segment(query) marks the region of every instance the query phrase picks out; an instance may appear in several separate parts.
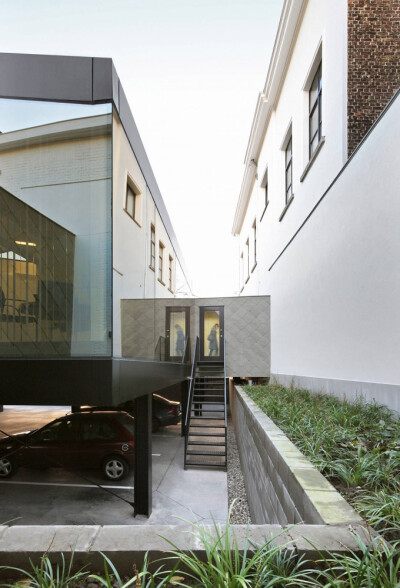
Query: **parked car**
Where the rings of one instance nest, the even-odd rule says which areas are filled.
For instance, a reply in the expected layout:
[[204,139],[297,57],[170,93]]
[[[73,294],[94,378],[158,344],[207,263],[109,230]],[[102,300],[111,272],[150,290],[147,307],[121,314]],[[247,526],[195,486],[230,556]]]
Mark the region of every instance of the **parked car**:
[[[157,394],[152,394],[152,431],[155,432],[161,427],[177,424],[181,421],[181,406],[179,402],[171,400]],[[134,400],[120,404],[118,407],[128,412],[134,416]]]
[[57,419],[37,430],[16,434],[11,437],[0,439],[0,478],[6,478],[12,476],[19,466],[33,468],[62,467],[70,469],[102,469],[104,475],[107,479],[115,481],[120,480],[127,475],[134,462],[134,418],[129,414],[123,411],[112,411],[78,412]]

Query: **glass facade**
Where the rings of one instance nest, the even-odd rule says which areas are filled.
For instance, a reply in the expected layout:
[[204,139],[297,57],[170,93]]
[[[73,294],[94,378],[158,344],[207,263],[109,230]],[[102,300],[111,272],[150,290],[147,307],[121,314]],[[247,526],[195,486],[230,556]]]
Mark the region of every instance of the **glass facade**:
[[111,105],[85,105],[0,99],[0,357],[86,357],[111,355],[111,250],[112,124]]

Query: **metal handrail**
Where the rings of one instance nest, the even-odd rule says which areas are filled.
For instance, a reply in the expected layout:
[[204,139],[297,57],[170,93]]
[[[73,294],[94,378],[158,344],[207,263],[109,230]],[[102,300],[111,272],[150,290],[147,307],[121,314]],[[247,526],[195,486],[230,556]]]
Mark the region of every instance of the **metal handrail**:
[[195,371],[197,360],[198,351],[199,337],[197,336],[195,341],[195,345],[192,364],[191,370],[190,383],[188,399],[185,422],[185,427],[187,427],[190,423],[191,404],[192,404],[194,385]]
[[224,350],[224,404],[225,424],[225,429],[227,426],[227,389],[226,368],[226,341],[224,336],[223,340]]
[[191,409],[193,398],[194,389],[195,373],[196,366],[198,355],[199,342],[199,338],[197,335],[195,342],[192,364],[191,371],[188,399],[186,410],[185,425],[185,441],[184,464],[185,469],[186,467],[186,460],[188,440],[189,435],[190,421]]

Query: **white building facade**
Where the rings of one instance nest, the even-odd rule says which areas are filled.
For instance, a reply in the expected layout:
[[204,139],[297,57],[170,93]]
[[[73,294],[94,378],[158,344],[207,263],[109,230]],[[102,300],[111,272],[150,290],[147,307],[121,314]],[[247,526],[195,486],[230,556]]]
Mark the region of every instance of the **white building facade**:
[[[290,0],[285,2],[265,86],[258,100],[245,159],[245,171],[232,230],[239,240],[240,290],[243,295],[271,295],[271,375],[285,384],[293,383],[318,391],[364,397],[400,410],[400,315],[397,302],[400,291],[400,234],[395,220],[400,211],[396,195],[399,178],[397,137],[400,130],[400,104],[396,96],[372,127],[376,114],[359,129],[364,107],[352,99],[359,92],[354,79],[360,80],[360,89],[367,84],[363,60],[372,62],[375,58],[367,53],[378,37],[379,26],[392,40],[391,49],[398,47],[393,15],[385,13],[385,21],[376,13],[376,37],[369,37],[360,28],[368,16],[357,12],[362,8],[344,0]],[[371,77],[388,77],[385,85],[390,99],[400,81],[387,64],[380,65],[382,76],[371,71]],[[358,47],[358,38],[364,39],[364,47]],[[385,97],[378,114],[389,100]],[[363,135],[363,142],[353,151]]]

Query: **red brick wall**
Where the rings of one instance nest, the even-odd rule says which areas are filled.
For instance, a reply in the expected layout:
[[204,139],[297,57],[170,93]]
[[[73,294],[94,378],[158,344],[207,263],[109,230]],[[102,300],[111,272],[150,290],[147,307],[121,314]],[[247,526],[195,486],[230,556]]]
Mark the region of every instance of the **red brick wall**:
[[400,85],[400,0],[348,0],[348,152],[349,156],[354,150]]

